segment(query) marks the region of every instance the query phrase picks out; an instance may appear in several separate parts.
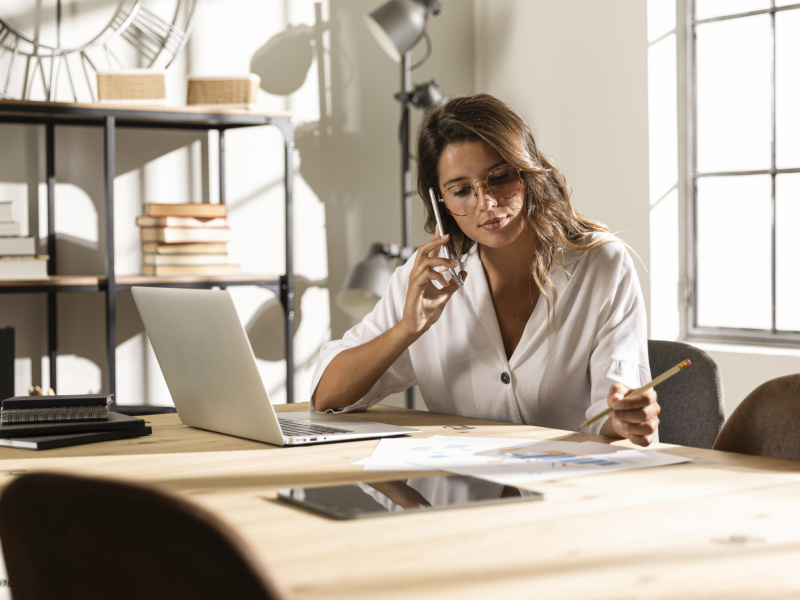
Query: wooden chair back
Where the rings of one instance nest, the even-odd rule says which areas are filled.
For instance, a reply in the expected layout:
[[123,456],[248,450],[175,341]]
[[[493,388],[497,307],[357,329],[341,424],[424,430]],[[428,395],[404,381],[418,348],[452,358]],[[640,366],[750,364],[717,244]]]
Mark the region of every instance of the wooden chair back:
[[0,497],[0,540],[14,600],[144,600],[219,600],[227,597],[242,600],[272,600],[286,598],[268,573],[229,526],[201,507],[153,489],[120,482],[59,474],[35,473],[20,476],[5,489]]
[[733,412],[723,427],[713,447],[714,449],[760,456],[800,461],[800,373],[772,379],[764,383],[751,392]]

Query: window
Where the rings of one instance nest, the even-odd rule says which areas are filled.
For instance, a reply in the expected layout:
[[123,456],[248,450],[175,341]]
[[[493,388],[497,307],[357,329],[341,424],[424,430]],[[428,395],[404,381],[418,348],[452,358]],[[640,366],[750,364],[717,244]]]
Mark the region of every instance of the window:
[[689,103],[687,114],[687,181],[689,212],[687,267],[691,293],[688,311],[688,336],[695,338],[800,345],[800,235],[796,224],[800,223],[800,4],[786,0],[687,0],[687,84]]

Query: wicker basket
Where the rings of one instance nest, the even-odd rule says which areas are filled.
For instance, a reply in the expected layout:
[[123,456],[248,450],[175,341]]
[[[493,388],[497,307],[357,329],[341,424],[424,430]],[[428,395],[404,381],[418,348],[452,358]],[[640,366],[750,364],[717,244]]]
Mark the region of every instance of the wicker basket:
[[254,74],[238,77],[188,76],[187,105],[222,105],[253,108],[257,101],[257,92],[260,85],[260,77]]
[[162,104],[166,103],[166,88],[165,73],[161,71],[145,69],[138,69],[129,71],[111,72],[97,72],[97,78],[98,98],[100,102]]

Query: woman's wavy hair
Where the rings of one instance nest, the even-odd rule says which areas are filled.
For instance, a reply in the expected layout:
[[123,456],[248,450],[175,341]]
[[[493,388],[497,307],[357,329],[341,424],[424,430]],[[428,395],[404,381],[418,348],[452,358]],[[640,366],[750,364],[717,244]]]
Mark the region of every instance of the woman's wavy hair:
[[[525,197],[525,215],[536,240],[531,266],[533,281],[548,303],[548,313],[553,314],[556,297],[553,289],[552,305],[544,289],[552,283],[550,271],[557,249],[587,251],[609,242],[611,236],[591,236],[597,232],[608,232],[608,228],[577,213],[570,203],[570,193],[563,175],[538,149],[531,130],[519,114],[504,102],[488,94],[476,93],[452,98],[428,112],[419,128],[417,143],[417,187],[426,209],[425,230],[432,234],[435,230],[435,218],[429,200],[428,189],[432,186],[440,198],[443,191],[439,189],[438,165],[440,156],[448,145],[470,141],[483,141],[496,150],[503,160],[520,172],[524,183]],[[461,258],[475,243],[461,231],[452,215],[445,210],[440,212],[444,227],[451,237],[449,244],[452,253]]]

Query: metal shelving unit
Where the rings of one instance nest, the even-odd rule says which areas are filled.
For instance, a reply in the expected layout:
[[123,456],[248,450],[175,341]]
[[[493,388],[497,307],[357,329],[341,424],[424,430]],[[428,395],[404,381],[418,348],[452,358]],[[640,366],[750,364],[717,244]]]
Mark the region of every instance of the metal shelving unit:
[[[115,384],[116,318],[117,292],[129,290],[132,285],[148,285],[166,287],[203,288],[255,285],[269,289],[279,297],[284,309],[287,401],[293,403],[293,340],[295,313],[295,298],[292,250],[292,191],[293,171],[291,155],[294,144],[294,127],[290,114],[261,113],[247,110],[229,109],[212,110],[198,107],[166,108],[159,107],[150,109],[84,104],[0,100],[0,123],[42,125],[45,129],[47,204],[47,243],[49,279],[29,281],[0,280],[0,293],[43,293],[47,295],[48,344],[50,386],[57,389],[56,361],[58,356],[57,313],[58,294],[67,293],[103,293],[105,300],[108,393],[116,394]],[[281,275],[246,275],[203,277],[179,277],[117,276],[115,272],[114,219],[114,183],[116,164],[116,132],[118,128],[142,128],[218,131],[219,201],[225,203],[225,133],[228,129],[274,125],[284,136],[285,174],[285,272]],[[106,233],[105,274],[101,276],[60,276],[56,274],[55,213],[55,193],[56,181],[55,131],[59,125],[98,127],[103,129],[105,212],[104,228]]]

